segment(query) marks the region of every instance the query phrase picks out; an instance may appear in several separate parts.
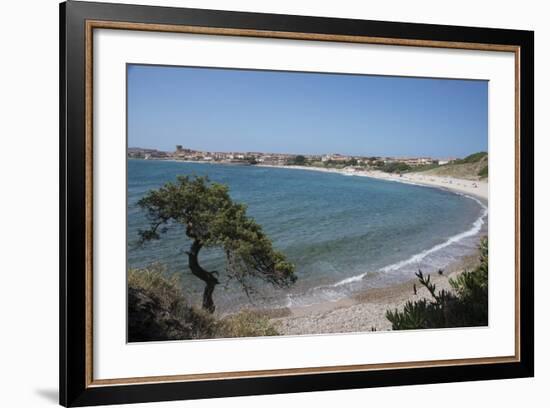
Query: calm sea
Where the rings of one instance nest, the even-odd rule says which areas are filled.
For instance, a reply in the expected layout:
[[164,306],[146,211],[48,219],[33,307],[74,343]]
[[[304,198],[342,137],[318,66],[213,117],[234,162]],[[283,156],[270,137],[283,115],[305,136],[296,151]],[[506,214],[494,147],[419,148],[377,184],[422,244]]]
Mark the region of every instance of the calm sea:
[[[418,268],[430,274],[475,251],[481,235],[487,232],[486,208],[477,200],[443,190],[395,182],[305,170],[162,161],[128,160],[128,267],[143,267],[155,262],[165,263],[168,273],[182,274],[185,292],[192,303],[199,303],[203,285],[188,269],[185,251],[189,245],[182,229],[172,230],[157,241],[137,247],[138,229],[146,227],[146,217],[135,203],[149,191],[175,179],[177,175],[208,175],[212,181],[228,184],[233,200],[248,204],[248,214],[261,224],[276,248],[283,252],[296,266],[298,281],[290,290],[275,290],[265,285],[258,285],[256,294],[249,299],[231,282],[217,286],[214,297],[219,310],[230,311],[248,305],[271,307],[276,306],[302,306],[343,298],[356,291],[411,279]],[[201,263],[206,269],[224,271],[224,257],[219,250],[203,249],[200,254]]]

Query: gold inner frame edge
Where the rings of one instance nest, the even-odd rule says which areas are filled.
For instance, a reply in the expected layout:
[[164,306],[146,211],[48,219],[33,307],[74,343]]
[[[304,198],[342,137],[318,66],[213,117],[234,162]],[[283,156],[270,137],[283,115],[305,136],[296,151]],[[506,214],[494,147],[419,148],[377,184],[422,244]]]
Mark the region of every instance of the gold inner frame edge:
[[[428,40],[402,39],[379,37],[340,35],[277,31],[158,24],[95,20],[86,20],[85,31],[85,158],[85,215],[86,219],[85,232],[85,306],[86,310],[85,325],[86,330],[85,359],[85,387],[90,387],[192,381],[201,381],[246,378],[347,372],[453,366],[520,362],[520,178],[520,55],[521,47],[514,45],[459,42]],[[285,39],[419,47],[442,48],[502,52],[514,52],[515,61],[515,298],[515,355],[509,356],[385,363],[261,370],[141,377],[134,377],[107,379],[93,379],[93,372],[93,33],[93,29],[113,29],[137,31],[160,32]]]

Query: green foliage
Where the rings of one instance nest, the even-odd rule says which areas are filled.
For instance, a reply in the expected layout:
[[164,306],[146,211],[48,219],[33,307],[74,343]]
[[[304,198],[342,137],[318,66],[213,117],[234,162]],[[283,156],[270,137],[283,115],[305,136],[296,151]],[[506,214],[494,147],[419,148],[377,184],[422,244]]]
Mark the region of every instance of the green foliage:
[[458,159],[453,161],[452,163],[455,164],[476,163],[480,161],[488,155],[487,152],[478,152],[472,154],[468,156],[463,159]]
[[436,287],[430,280],[430,276],[425,277],[420,269],[416,274],[421,285],[427,288],[433,300],[429,301],[424,299],[414,302],[409,301],[405,304],[403,312],[395,311],[387,311],[386,316],[392,323],[392,330],[421,329],[440,327],[454,327],[451,322],[452,316],[449,316],[449,310],[456,302],[456,298],[450,292],[443,290],[436,293]]
[[306,163],[306,159],[305,156],[301,155],[297,155],[293,160],[290,160],[291,163],[289,164],[299,165],[303,165]]
[[461,299],[468,301],[476,302],[480,300],[484,303],[487,301],[488,287],[488,242],[487,238],[483,238],[480,243],[479,249],[480,255],[480,264],[476,270],[469,272],[465,272],[454,279],[451,278],[449,281],[454,290]]
[[338,169],[342,169],[342,168],[346,167],[346,162],[341,161],[337,161],[331,159],[324,162],[323,161],[323,166],[326,167]]
[[403,162],[390,162],[392,163],[387,163],[380,167],[380,171],[381,170],[388,173],[401,173],[409,171],[412,169],[409,165]]
[[483,178],[487,178],[488,176],[488,165],[485,166],[479,170],[478,175],[479,177]]
[[318,161],[313,161],[308,164],[312,166],[313,167],[325,167],[325,163],[321,161],[317,160]]
[[416,166],[412,170],[415,172],[419,172],[426,171],[441,167],[447,165],[441,165],[441,166],[437,163],[432,163],[428,164],[424,164]]
[[430,280],[430,276],[425,277],[421,270],[416,274],[421,285],[425,287],[430,294],[431,299],[421,299],[417,301],[408,301],[405,305],[403,311],[395,310],[386,312],[386,317],[392,324],[392,330],[399,330],[435,328],[487,326],[488,322],[488,241],[484,237],[480,244],[480,264],[474,271],[465,271],[455,279],[448,280],[455,293],[444,290],[436,291],[436,287]]
[[[218,283],[217,277],[218,273],[205,271],[198,264],[198,252],[203,247],[221,247],[226,255],[226,266],[225,270],[229,277],[239,282],[247,293],[251,287],[251,279],[258,278],[279,287],[285,287],[295,282],[294,265],[288,261],[282,253],[274,249],[270,240],[263,231],[261,226],[246,214],[246,205],[232,202],[228,186],[218,183],[211,183],[207,177],[198,177],[178,176],[176,182],[170,182],[158,189],[149,191],[137,204],[146,212],[151,225],[148,229],[139,231],[141,242],[158,239],[169,229],[179,226],[183,228],[187,237],[194,241],[187,255],[194,257],[189,266],[195,275],[211,285]],[[211,291],[204,296],[211,299]]]
[[320,166],[337,169],[342,169],[349,166],[358,167],[365,167],[366,163],[360,162],[355,158],[351,158],[348,160],[338,160],[330,159],[325,161],[319,162],[320,161],[315,162],[311,162],[311,166],[322,167]]
[[386,317],[392,324],[392,330],[401,330],[416,329],[429,328],[431,323],[433,322],[432,314],[439,315],[439,313],[434,313],[430,310],[428,302],[424,299],[414,302],[407,301],[402,312],[400,312],[396,309],[395,311],[388,310],[386,313]]

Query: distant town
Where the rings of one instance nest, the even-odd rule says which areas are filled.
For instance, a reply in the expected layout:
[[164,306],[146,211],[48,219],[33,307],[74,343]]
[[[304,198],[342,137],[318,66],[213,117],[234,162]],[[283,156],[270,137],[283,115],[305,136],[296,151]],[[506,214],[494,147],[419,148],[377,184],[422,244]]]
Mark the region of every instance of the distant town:
[[336,153],[319,155],[254,152],[218,152],[202,151],[186,148],[181,145],[177,145],[175,151],[170,152],[153,149],[133,147],[128,148],[128,158],[151,160],[174,160],[198,162],[210,162],[224,164],[257,165],[285,166],[292,165],[345,168],[352,168],[357,170],[366,169],[378,169],[390,172],[398,172],[420,167],[435,167],[452,163],[457,158],[405,157],[392,157],[345,155]]

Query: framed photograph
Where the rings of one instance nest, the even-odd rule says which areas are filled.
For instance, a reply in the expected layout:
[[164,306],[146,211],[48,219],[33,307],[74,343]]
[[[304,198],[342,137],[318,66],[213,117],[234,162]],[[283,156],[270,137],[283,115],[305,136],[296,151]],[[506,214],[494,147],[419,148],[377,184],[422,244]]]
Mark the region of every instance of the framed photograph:
[[60,404],[79,406],[522,377],[534,375],[533,278],[534,170],[533,166],[534,32],[524,31],[67,1],[60,6],[60,167],[61,201],[60,248]]

